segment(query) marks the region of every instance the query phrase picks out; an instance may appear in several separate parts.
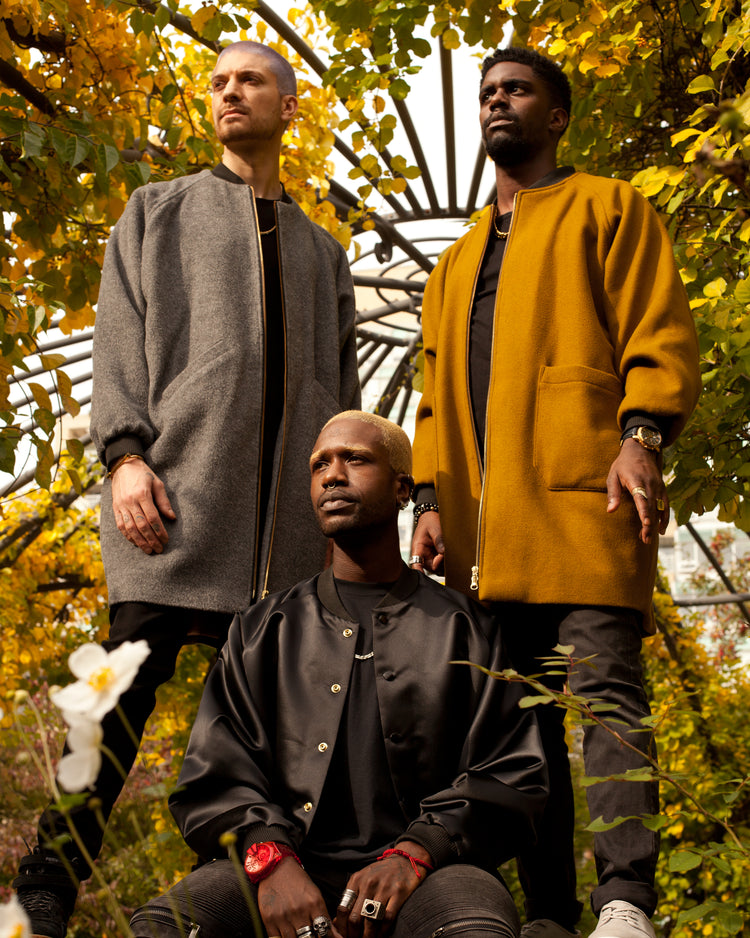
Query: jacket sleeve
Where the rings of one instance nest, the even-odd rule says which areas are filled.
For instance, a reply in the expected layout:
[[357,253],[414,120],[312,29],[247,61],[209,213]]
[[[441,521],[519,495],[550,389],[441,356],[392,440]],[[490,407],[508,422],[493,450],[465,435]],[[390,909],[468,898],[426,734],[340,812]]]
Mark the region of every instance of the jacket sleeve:
[[[532,710],[520,708],[521,686],[488,676],[483,684],[462,752],[458,771],[450,786],[421,800],[419,816],[412,821],[402,838],[421,843],[439,866],[462,859],[484,866],[496,865],[516,855],[535,840],[535,829],[549,792],[548,776],[536,717]],[[498,671],[510,666],[504,655],[498,629],[487,664],[489,671]]]
[[226,856],[226,847],[221,844],[222,834],[235,834],[238,852],[254,842],[272,839],[298,845],[300,833],[271,796],[274,772],[273,739],[275,722],[273,713],[265,711],[264,700],[276,700],[276,692],[268,683],[276,681],[276,640],[269,627],[273,613],[252,610],[233,621],[227,641],[217,662],[209,674],[176,789],[169,799],[169,807],[188,845],[204,858]]
[[[122,216],[113,229],[106,249],[97,309],[93,346],[93,387],[91,421],[91,434],[101,460],[106,463],[106,446],[121,437],[137,438],[143,451],[153,443],[155,432],[150,422],[148,407],[149,375],[145,353],[145,330],[146,302],[141,283],[141,253],[145,227],[144,194],[143,189],[134,191]],[[125,447],[131,451],[137,448],[134,444]]]
[[435,459],[436,449],[436,435],[434,409],[434,398],[437,343],[442,306],[447,258],[443,257],[428,279],[423,297],[422,312],[422,333],[424,364],[424,380],[422,396],[417,409],[413,447],[413,473],[416,487],[429,486],[432,494],[435,490],[437,467]]
[[605,313],[615,354],[615,363],[623,380],[624,396],[618,412],[620,427],[624,428],[628,415],[637,412],[650,414],[664,431],[666,445],[673,442],[684,426],[696,403],[701,386],[700,381],[697,336],[685,289],[675,263],[671,241],[651,205],[629,185],[622,184],[616,191],[616,208],[609,221],[612,234],[604,271],[604,291]]
[[340,393],[339,400],[342,410],[361,409],[361,394],[358,368],[356,330],[356,308],[354,288],[349,264],[344,249],[340,246],[337,276],[337,288],[339,312],[340,354]]

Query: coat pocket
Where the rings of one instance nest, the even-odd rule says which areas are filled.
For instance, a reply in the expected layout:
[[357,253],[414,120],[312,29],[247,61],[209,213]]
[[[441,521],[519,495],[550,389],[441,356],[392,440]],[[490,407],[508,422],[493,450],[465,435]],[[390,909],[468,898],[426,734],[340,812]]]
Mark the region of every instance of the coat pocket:
[[606,491],[606,478],[611,464],[618,452],[620,433],[616,416],[623,394],[621,383],[614,375],[585,366],[546,366],[541,369],[538,383],[534,435],[534,465],[549,490],[571,489]]

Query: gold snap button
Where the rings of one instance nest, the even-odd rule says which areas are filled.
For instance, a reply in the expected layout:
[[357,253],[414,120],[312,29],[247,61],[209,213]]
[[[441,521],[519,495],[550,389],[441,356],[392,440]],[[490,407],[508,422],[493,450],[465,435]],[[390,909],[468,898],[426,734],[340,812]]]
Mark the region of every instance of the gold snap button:
[[306,813],[309,813],[312,809],[313,806],[311,802],[308,802],[304,804],[303,808]]
[[326,751],[328,747],[328,745],[326,742],[322,742],[318,744],[318,749],[321,753]]
[[349,628],[347,628],[343,630],[343,636],[347,638],[351,637],[353,634],[353,630]]
[[332,693],[337,694],[342,690],[341,685],[337,683],[334,683],[330,688]]

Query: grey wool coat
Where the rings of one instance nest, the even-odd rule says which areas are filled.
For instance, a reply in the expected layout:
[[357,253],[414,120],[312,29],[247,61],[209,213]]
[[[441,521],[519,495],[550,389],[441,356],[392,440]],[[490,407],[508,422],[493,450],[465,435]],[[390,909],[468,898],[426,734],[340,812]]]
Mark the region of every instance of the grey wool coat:
[[[344,250],[327,232],[310,222],[295,202],[276,202],[278,244],[283,296],[286,374],[283,418],[273,453],[261,453],[265,384],[265,306],[260,241],[252,189],[204,171],[198,175],[136,189],[111,235],[105,255],[94,339],[94,379],[91,432],[102,461],[108,444],[124,436],[139,438],[146,460],[165,485],[178,520],[166,522],[170,540],[162,555],[145,555],[116,529],[109,481],[105,482],[101,513],[101,542],[110,602],[136,601],[224,612],[241,611],[263,593],[284,588],[321,570],[326,543],[317,527],[310,502],[308,458],[321,427],[335,412],[359,406],[352,282]],[[272,495],[262,531],[257,530],[260,471],[264,459],[273,459]]]

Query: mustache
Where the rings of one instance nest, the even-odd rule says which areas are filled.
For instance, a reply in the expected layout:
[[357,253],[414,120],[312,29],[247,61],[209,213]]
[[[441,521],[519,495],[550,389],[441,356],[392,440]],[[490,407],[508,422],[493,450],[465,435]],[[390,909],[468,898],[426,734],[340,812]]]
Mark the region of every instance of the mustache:
[[488,129],[490,124],[499,119],[508,122],[514,126],[517,126],[518,122],[515,116],[507,112],[497,113],[497,112],[486,118],[482,125],[484,132]]
[[337,501],[344,501],[352,503],[356,502],[356,498],[355,498],[346,492],[339,489],[334,489],[332,490],[327,490],[321,495],[317,501],[317,507],[321,507],[330,502]]

